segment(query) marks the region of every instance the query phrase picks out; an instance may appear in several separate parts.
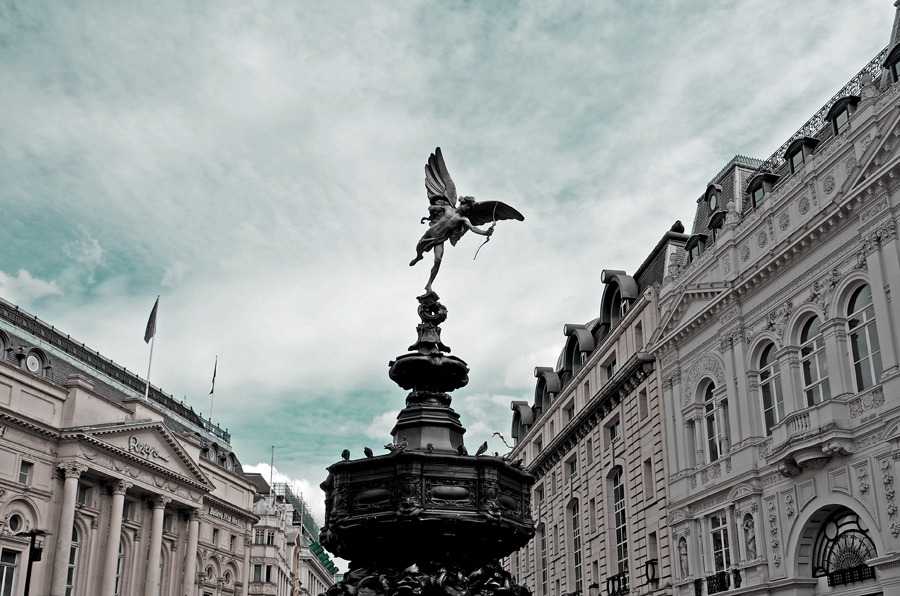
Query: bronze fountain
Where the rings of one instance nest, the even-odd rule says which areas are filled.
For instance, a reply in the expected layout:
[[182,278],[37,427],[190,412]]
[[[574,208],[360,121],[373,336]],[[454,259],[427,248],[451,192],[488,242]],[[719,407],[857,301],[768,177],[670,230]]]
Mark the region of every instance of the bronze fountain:
[[485,454],[486,445],[474,456],[469,455],[463,441],[464,429],[452,407],[449,393],[468,384],[468,366],[440,341],[441,326],[448,313],[431,287],[439,268],[446,239],[454,245],[468,229],[489,239],[495,227],[482,231],[475,226],[504,219],[524,220],[520,213],[502,202],[476,202],[470,197],[462,197],[457,208],[456,190],[438,147],[426,166],[426,187],[430,203],[428,216],[429,228],[416,247],[417,255],[410,266],[421,260],[423,252],[434,251],[435,260],[424,295],[418,297],[418,339],[407,352],[389,363],[389,377],[409,394],[393,429],[387,454],[376,456],[368,448],[364,459],[350,460],[348,456],[328,468],[329,476],[321,486],[326,494],[326,514],[320,537],[321,543],[332,553],[351,562],[343,581],[329,588],[326,596],[421,596],[440,595],[527,596],[530,591],[514,582],[498,561],[526,544],[534,535],[529,491],[536,478],[522,469],[521,463]]

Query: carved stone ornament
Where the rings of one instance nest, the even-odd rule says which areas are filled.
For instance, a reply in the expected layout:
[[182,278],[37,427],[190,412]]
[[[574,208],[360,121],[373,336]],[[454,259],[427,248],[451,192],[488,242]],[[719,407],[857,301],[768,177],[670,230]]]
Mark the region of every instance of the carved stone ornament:
[[853,170],[857,167],[857,161],[855,156],[850,156],[845,162],[845,169],[848,176],[852,175]]
[[88,466],[75,462],[64,462],[58,464],[56,467],[64,473],[65,478],[79,478],[81,474],[88,470]]
[[809,210],[810,204],[808,199],[805,195],[799,199],[798,204],[798,210],[801,215],[805,215]]
[[831,175],[827,175],[823,181],[823,189],[826,194],[830,194],[834,191],[835,187],[835,178]]
[[697,384],[701,378],[708,376],[713,377],[718,387],[724,385],[725,379],[724,369],[719,359],[710,354],[705,354],[698,359],[692,366],[687,375],[686,390],[683,400],[685,406],[689,405],[693,399]]
[[870,487],[868,481],[868,469],[864,466],[862,466],[857,469],[858,483],[858,488],[860,493],[863,494],[867,493]]
[[746,262],[749,258],[750,256],[750,251],[749,246],[745,245],[741,247],[740,252],[740,257],[742,262]]
[[893,486],[892,464],[890,459],[883,459],[880,464],[884,489],[884,494],[887,505],[886,510],[890,518],[891,524],[891,532],[895,539],[900,535],[900,526],[896,520],[897,508],[895,502],[895,492]]
[[771,545],[773,550],[773,562],[777,568],[780,564],[781,558],[778,552],[778,548],[780,544],[777,537],[778,535],[778,517],[776,511],[776,505],[774,499],[768,501],[767,505],[770,530],[772,537]]
[[789,226],[790,222],[789,214],[786,212],[779,215],[779,229],[783,231]]
[[793,311],[793,305],[791,301],[787,301],[775,309],[767,315],[764,328],[775,333],[777,338],[778,348],[782,347],[784,338],[785,326]]
[[112,495],[120,494],[122,495],[126,494],[127,490],[133,487],[133,483],[123,480],[119,480],[110,486]]
[[153,507],[159,509],[163,509],[170,503],[172,499],[164,496],[156,496],[153,500]]
[[793,495],[789,493],[785,495],[784,502],[785,500],[785,512],[789,519],[795,514],[794,499]]
[[836,288],[843,276],[839,269],[835,266],[824,279],[814,281],[809,296],[806,301],[817,304],[822,310],[826,319],[829,319],[829,307]]
[[868,393],[860,397],[851,400],[848,404],[850,412],[851,418],[856,418],[861,416],[866,412],[881,407],[884,403],[884,394],[882,386],[878,386]]
[[731,269],[730,257],[727,255],[725,255],[722,261],[723,269],[726,274],[730,273]]
[[768,237],[765,231],[761,231],[759,234],[757,239],[758,245],[761,248],[765,247],[768,241]]
[[862,241],[862,252],[866,256],[876,251],[878,246],[895,238],[896,234],[896,224],[892,218],[869,233],[863,236]]

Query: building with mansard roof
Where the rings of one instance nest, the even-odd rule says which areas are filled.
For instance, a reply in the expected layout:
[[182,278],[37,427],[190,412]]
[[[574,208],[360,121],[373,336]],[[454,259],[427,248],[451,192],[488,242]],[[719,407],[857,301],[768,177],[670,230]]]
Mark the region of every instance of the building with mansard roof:
[[600,272],[604,288],[597,318],[585,324],[564,325],[565,343],[555,366],[535,368],[536,386],[533,402],[513,401],[512,434],[516,444],[509,458],[521,460],[535,477],[532,512],[537,526],[534,540],[508,558],[507,566],[519,583],[528,586],[536,596],[588,593],[591,587],[635,594],[648,594],[660,585],[649,577],[670,576],[674,558],[665,522],[667,473],[662,434],[663,417],[656,364],[645,343],[657,325],[658,315],[656,286],[671,273],[672,257],[683,252],[688,236],[676,231],[668,231],[633,275],[611,269]]
[[648,349],[656,355],[661,380],[669,477],[667,529],[675,595],[696,596],[718,593],[800,595],[825,594],[900,594],[900,496],[896,495],[900,446],[900,301],[891,295],[900,289],[900,244],[895,233],[900,203],[900,159],[896,150],[900,139],[900,41],[896,19],[889,45],[844,86],[818,111],[767,160],[736,157],[699,192],[691,237],[658,291],[659,324]]
[[[246,596],[252,527],[258,518],[252,511],[255,486],[244,477],[240,462],[230,448],[230,434],[152,385],[144,397],[145,380],[19,308],[0,299],[0,595],[22,596],[31,569],[29,593],[56,596]],[[32,533],[36,550],[30,549]]]

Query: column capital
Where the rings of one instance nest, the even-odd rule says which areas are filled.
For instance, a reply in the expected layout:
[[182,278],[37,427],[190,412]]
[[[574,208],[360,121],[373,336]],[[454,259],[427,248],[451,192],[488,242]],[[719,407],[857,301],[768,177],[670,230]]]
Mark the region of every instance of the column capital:
[[153,507],[155,509],[163,509],[170,503],[172,499],[161,495],[158,495],[152,499]]
[[114,482],[110,485],[110,490],[113,495],[122,495],[126,494],[127,490],[133,487],[133,483],[121,479]]
[[88,466],[77,462],[62,462],[57,464],[57,468],[62,471],[63,471],[66,478],[79,478],[81,474],[88,470]]
[[199,521],[201,518],[201,512],[200,508],[193,508],[188,511],[188,521]]

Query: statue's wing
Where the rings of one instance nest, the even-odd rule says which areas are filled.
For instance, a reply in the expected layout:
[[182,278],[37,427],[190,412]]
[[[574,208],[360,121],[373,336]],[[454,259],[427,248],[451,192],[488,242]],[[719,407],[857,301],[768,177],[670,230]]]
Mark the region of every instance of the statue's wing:
[[500,201],[486,201],[484,202],[477,202],[474,206],[466,215],[472,224],[476,226],[495,221],[514,219],[520,221],[524,221],[524,216],[514,208]]
[[457,205],[457,193],[455,185],[449,174],[442,155],[440,146],[429,157],[428,162],[425,166],[425,184],[429,200],[439,196],[445,197],[455,209]]

